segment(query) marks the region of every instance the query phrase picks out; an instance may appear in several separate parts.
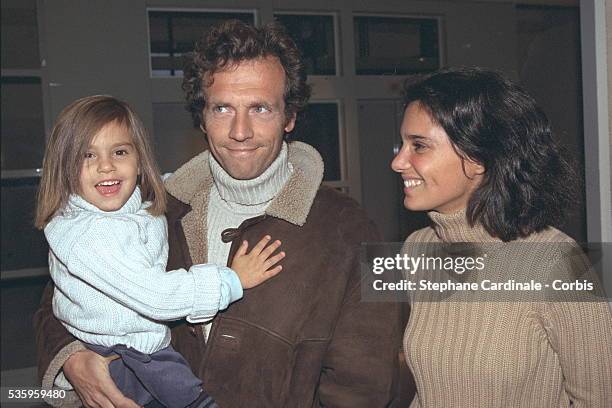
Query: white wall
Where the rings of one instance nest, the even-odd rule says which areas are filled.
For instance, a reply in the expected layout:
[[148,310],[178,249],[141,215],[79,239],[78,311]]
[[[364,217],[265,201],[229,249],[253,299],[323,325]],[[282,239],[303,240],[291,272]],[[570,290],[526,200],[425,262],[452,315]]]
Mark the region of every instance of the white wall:
[[[583,77],[583,93],[586,178],[587,212],[587,237],[590,242],[612,242],[612,201],[610,173],[611,139],[610,133],[609,86],[608,79],[610,75],[608,71],[609,49],[606,33],[606,21],[610,20],[609,16],[610,0],[582,0],[580,4],[581,8],[582,69]],[[606,1],[609,5],[606,12]]]
[[[605,5],[606,9],[605,11],[606,17],[606,33],[607,31],[606,40],[607,60],[608,84],[608,119],[612,118],[612,0],[607,0]],[[612,141],[609,145],[610,149],[609,148],[610,156],[612,159]],[[609,168],[610,174],[612,174],[612,161],[611,159]],[[610,189],[612,192],[612,176],[610,179]],[[609,134],[612,129],[608,129]]]

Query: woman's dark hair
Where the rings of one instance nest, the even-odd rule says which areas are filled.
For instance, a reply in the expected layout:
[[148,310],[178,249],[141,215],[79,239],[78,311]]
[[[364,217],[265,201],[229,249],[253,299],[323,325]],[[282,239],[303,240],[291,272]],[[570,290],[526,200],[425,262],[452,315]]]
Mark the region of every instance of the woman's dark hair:
[[562,157],[559,148],[553,139],[550,122],[532,97],[516,84],[498,73],[479,68],[444,69],[415,82],[405,82],[404,101],[406,105],[416,101],[430,114],[434,122],[444,129],[457,153],[464,159],[469,159],[484,166],[485,172],[481,183],[473,193],[468,203],[466,214],[470,224],[481,223],[488,233],[505,241],[510,241],[540,231],[550,225],[559,225],[563,220],[564,213],[574,201],[574,171]]
[[285,113],[287,120],[305,108],[310,95],[310,88],[306,81],[307,76],[300,52],[283,26],[276,22],[272,22],[260,27],[255,27],[238,20],[229,20],[212,27],[196,45],[194,52],[189,55],[184,71],[183,89],[186,93],[187,103],[187,109],[190,111],[196,127],[201,125],[203,120],[202,112],[206,103],[205,87],[210,86],[213,74],[233,64],[245,61],[268,57],[277,57],[286,74],[285,95]]

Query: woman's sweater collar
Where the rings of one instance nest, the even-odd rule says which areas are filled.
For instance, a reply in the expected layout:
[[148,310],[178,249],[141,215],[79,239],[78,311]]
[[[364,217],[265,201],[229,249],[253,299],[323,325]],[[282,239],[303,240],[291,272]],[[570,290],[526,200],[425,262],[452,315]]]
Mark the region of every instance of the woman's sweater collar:
[[433,211],[427,213],[433,223],[433,227],[438,238],[445,242],[500,242],[502,241],[490,235],[480,223],[470,227],[468,222],[465,208],[454,213],[448,214],[444,214]]
[[256,205],[265,203],[271,201],[281,189],[287,181],[291,173],[291,167],[287,158],[287,144],[283,142],[281,150],[278,156],[266,170],[259,176],[253,179],[247,180],[239,180],[234,178],[225,171],[212,155],[209,155],[209,163],[215,186],[223,200],[227,202],[243,205]]

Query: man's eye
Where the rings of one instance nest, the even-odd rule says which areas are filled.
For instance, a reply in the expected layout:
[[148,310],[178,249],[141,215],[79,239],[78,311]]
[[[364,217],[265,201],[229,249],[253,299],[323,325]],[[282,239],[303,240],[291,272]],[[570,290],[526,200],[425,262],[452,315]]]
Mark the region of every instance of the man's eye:
[[254,109],[255,113],[266,113],[270,112],[270,109],[268,107],[261,105],[260,106],[256,106]]
[[217,113],[226,113],[230,110],[225,106],[219,105],[220,106],[215,106],[213,110]]

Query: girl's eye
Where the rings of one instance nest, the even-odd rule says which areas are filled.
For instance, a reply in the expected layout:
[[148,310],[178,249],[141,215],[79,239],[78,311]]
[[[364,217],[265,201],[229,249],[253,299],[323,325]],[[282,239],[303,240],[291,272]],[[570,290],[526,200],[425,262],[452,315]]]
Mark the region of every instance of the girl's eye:
[[90,152],[86,152],[85,155],[85,159],[91,159],[95,157],[95,155],[94,154]]
[[123,149],[121,150],[117,150],[115,153],[115,155],[119,156],[123,156],[128,154],[128,151]]

